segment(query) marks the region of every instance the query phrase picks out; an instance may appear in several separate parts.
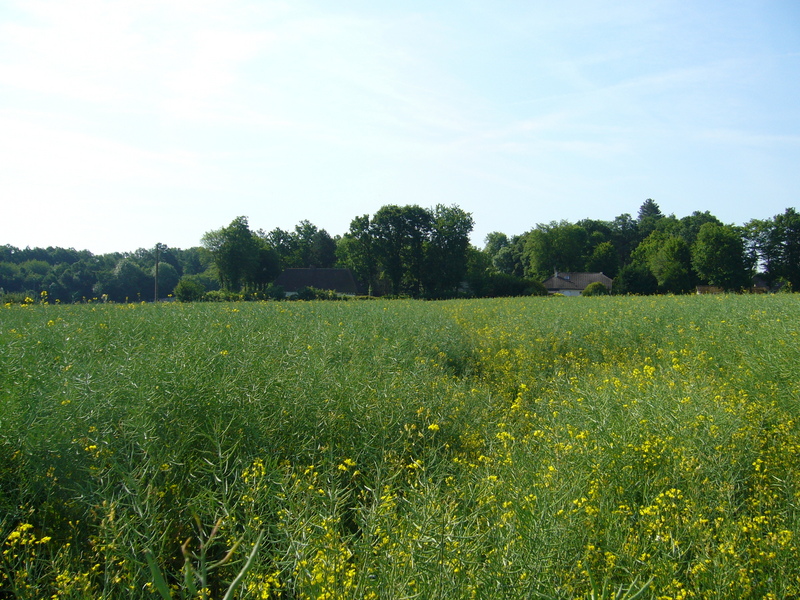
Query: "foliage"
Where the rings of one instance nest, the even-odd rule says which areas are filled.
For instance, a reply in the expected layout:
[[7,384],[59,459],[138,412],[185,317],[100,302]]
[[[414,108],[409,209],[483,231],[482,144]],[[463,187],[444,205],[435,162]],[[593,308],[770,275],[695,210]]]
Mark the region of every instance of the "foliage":
[[602,283],[598,281],[596,281],[589,284],[583,291],[581,295],[586,296],[595,296],[608,295],[609,291],[607,287]]
[[423,278],[425,288],[429,295],[444,297],[453,293],[464,279],[467,273],[468,261],[469,236],[474,226],[472,215],[455,206],[436,205],[432,213],[432,222],[430,236],[425,246],[425,274]]
[[281,300],[285,298],[286,294],[284,289],[282,286],[274,284],[268,284],[264,289],[262,293],[265,299],[276,300]]
[[[488,234],[483,251],[468,244],[474,223],[471,215],[455,205],[432,207],[384,205],[373,217],[367,214],[354,218],[346,234],[333,237],[309,221],[303,220],[292,230],[251,231],[246,217],[238,217],[227,227],[205,233],[204,246],[186,249],[160,247],[159,293],[166,296],[185,275],[210,292],[229,287],[229,294],[212,294],[209,298],[280,298],[272,286],[281,269],[288,267],[343,267],[351,269],[369,294],[429,298],[476,296],[525,295],[523,277],[540,281],[548,277],[554,268],[563,271],[602,272],[616,280],[614,293],[690,293],[696,284],[711,283],[732,290],[751,288],[753,274],[760,269],[759,280],[774,290],[800,290],[800,217],[793,207],[770,219],[749,221],[743,228],[724,224],[706,210],[680,218],[663,214],[653,199],[645,200],[634,219],[628,212],[608,221],[587,219],[540,224],[522,235],[510,236],[498,231]],[[120,302],[153,298],[155,253],[153,248],[100,255],[63,248],[21,248],[0,245],[0,293],[34,297],[46,290],[51,302],[87,302],[99,298]]]
[[612,289],[614,293],[618,295],[623,294],[648,295],[657,293],[658,289],[658,282],[646,264],[634,262],[624,266],[614,279]]
[[234,302],[247,300],[249,298],[246,294],[239,292],[235,292],[224,289],[219,290],[213,290],[205,292],[202,297],[202,300],[208,302]]
[[180,280],[175,288],[175,297],[181,302],[191,302],[200,300],[205,292],[205,288],[202,283],[198,281],[192,276],[186,276]]
[[94,297],[102,297],[119,302],[138,301],[153,298],[154,280],[131,258],[124,258],[118,262],[113,271],[101,273],[98,279],[98,283],[93,287]]
[[547,291],[542,283],[538,281],[514,276],[502,273],[492,273],[486,277],[485,287],[480,294],[481,297],[507,297],[530,296],[542,296],[547,295]]
[[637,227],[639,231],[640,240],[650,235],[659,225],[664,216],[656,202],[652,199],[648,199],[640,206],[637,217]]
[[375,214],[371,222],[371,232],[377,263],[390,283],[392,294],[397,295],[407,291],[418,295],[422,290],[422,274],[424,262],[424,244],[430,232],[432,217],[430,212],[416,205],[405,206],[385,205]]
[[501,248],[491,258],[491,262],[494,269],[500,273],[510,275],[517,277],[523,277],[525,270],[525,262],[524,249],[526,236],[514,236],[509,242],[509,244]]
[[540,224],[526,236],[525,245],[525,254],[528,265],[526,275],[531,278],[543,280],[555,270],[562,271],[583,271],[585,266],[585,254],[589,240],[588,233],[584,227],[564,221],[545,224]]
[[496,256],[499,251],[510,245],[510,241],[508,237],[505,233],[495,231],[486,235],[484,250],[492,260]]
[[710,223],[705,223],[700,227],[696,242],[692,248],[692,263],[699,276],[706,280],[708,284],[719,286],[727,290],[740,290],[749,286],[749,282],[746,253],[742,235],[732,227]]
[[617,274],[619,267],[619,260],[617,251],[614,247],[612,242],[608,241],[604,241],[595,246],[585,264],[586,271],[591,272],[601,272],[607,275],[613,279]]
[[260,245],[258,239],[250,229],[247,218],[240,216],[233,220],[229,226],[220,229],[207,232],[203,235],[202,243],[213,255],[222,288],[236,292],[242,290],[246,284],[254,282],[259,265],[259,255]]
[[276,228],[266,234],[260,233],[259,235],[276,254],[279,261],[278,269],[293,268],[306,268],[311,267],[328,268],[333,267],[336,262],[336,243],[326,230],[318,228],[308,220],[302,220],[292,232]]
[[[180,279],[178,272],[171,264],[165,262],[159,264],[158,273],[158,281],[159,297],[163,298],[164,297],[173,294]],[[154,266],[150,272],[150,277],[154,280],[156,275]]]
[[656,229],[636,248],[632,255],[632,262],[647,267],[657,283],[659,292],[678,293],[683,293],[692,289],[695,284],[695,275],[692,269],[690,248],[683,238]]
[[793,289],[800,289],[800,214],[793,208],[789,208],[782,214],[776,215],[772,220],[761,222],[761,226],[756,236],[759,255],[766,268],[768,276],[775,280],[781,278],[789,282]]
[[354,218],[351,222],[349,230],[339,241],[336,250],[339,264],[346,268],[351,268],[358,280],[363,282],[370,296],[377,288],[378,266],[375,251],[375,243],[372,233],[372,227],[369,214]]
[[293,297],[293,299],[310,301],[313,300],[344,300],[347,298],[339,294],[332,290],[326,290],[315,288],[311,286],[300,288]]

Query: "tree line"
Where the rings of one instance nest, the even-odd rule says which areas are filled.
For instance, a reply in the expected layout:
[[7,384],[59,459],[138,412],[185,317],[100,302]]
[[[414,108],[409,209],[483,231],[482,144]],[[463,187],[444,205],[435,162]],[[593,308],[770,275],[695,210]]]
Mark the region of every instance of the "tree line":
[[[0,249],[0,295],[4,302],[23,301],[26,297],[36,299],[44,295],[52,302],[84,302],[102,298],[120,302],[154,300],[156,248],[141,248],[133,252],[94,254],[87,250],[67,249],[56,247],[22,249],[4,244]],[[218,289],[217,276],[209,270],[214,261],[212,255],[201,246],[184,250],[159,246],[158,286],[166,297],[184,277],[196,278],[210,289]]]
[[742,226],[727,225],[708,212],[697,211],[683,218],[663,214],[655,201],[648,199],[640,206],[636,219],[627,213],[608,221],[586,219],[573,223],[564,221],[541,224],[521,235],[510,238],[502,233],[489,233],[484,251],[497,271],[538,279],[546,278],[555,271],[603,272],[614,280],[613,291],[623,294],[687,293],[700,285],[712,285],[728,291],[736,291],[751,287],[757,274],[765,286],[797,290],[800,285],[800,216],[793,207],[767,220],[752,220]]
[[[703,283],[734,291],[751,287],[757,274],[765,286],[800,290],[800,215],[793,207],[767,220],[752,220],[741,226],[725,224],[707,211],[680,218],[662,213],[657,203],[649,198],[641,205],[635,218],[627,213],[608,221],[590,219],[541,223],[519,236],[490,232],[479,249],[468,242],[474,225],[472,215],[455,205],[427,207],[386,205],[373,214],[354,217],[346,233],[333,236],[304,219],[292,230],[251,230],[247,217],[237,217],[229,225],[204,233],[200,246],[187,249],[163,247],[97,255],[85,250],[0,246],[0,293],[6,302],[44,295],[51,301],[77,302],[103,298],[118,302],[152,300],[159,289],[163,297],[173,293],[181,299],[249,297],[253,298],[282,297],[274,281],[282,269],[306,267],[344,267],[352,270],[369,295],[404,295],[423,298],[506,296],[546,293],[541,283],[555,272],[602,272],[614,279],[613,292],[643,294],[690,292]],[[158,286],[154,285],[158,261]]]
[[272,282],[283,269],[310,267],[328,268],[337,266],[351,269],[369,295],[407,295],[415,297],[453,297],[467,276],[470,245],[469,237],[474,225],[472,216],[458,207],[441,205],[429,209],[414,205],[385,205],[372,216],[367,214],[354,218],[345,234],[335,237],[304,220],[292,232],[277,228],[268,232],[251,230],[246,217],[238,217],[226,227],[208,232],[202,238],[203,246],[212,254],[221,288],[233,291],[244,291],[251,294],[270,293]]

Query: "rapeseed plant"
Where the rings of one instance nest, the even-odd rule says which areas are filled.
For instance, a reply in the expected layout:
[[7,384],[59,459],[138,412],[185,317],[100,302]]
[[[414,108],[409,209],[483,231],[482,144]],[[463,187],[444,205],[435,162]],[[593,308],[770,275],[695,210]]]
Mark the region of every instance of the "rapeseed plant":
[[12,597],[137,597],[197,595],[249,598],[782,598],[800,595],[800,524],[794,508],[800,500],[798,300],[785,297],[576,298],[564,303],[545,298],[439,302],[180,304],[9,305],[0,314],[0,534],[2,550],[0,594]]

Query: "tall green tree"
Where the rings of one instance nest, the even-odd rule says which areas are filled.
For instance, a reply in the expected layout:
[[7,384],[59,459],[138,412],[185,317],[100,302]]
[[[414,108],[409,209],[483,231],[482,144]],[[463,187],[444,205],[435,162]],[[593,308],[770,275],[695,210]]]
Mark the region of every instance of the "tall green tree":
[[771,220],[752,219],[743,226],[743,237],[749,264],[756,269],[762,269],[768,272],[768,266],[766,263],[765,248],[767,247],[769,234],[772,222]]
[[265,241],[273,248],[279,257],[281,268],[307,268],[311,267],[326,268],[334,267],[336,260],[336,242],[325,229],[320,229],[308,220],[302,220],[291,232],[276,228],[267,233],[259,232],[259,237]]
[[202,239],[202,245],[212,252],[217,269],[221,287],[228,290],[238,292],[252,279],[258,267],[261,244],[249,227],[247,217],[241,216],[233,220],[229,226],[220,229],[207,232]]
[[723,223],[708,211],[703,212],[695,211],[690,215],[679,219],[671,229],[671,233],[679,236],[685,240],[690,247],[694,245],[698,237],[701,228],[707,223],[723,226]]
[[248,273],[247,284],[248,289],[252,291],[264,291],[278,276],[282,271],[278,254],[275,251],[266,241],[259,237],[256,237],[258,244],[256,259],[252,265],[252,270]]
[[526,234],[525,253],[528,265],[526,275],[534,279],[541,280],[545,279],[555,271],[568,272],[585,270],[585,254],[589,237],[586,229],[578,225],[565,221],[537,225],[535,229]]
[[634,220],[630,214],[625,213],[616,217],[610,224],[610,240],[617,252],[619,265],[624,265],[630,262],[631,255],[642,238],[639,237],[639,231],[637,221]]
[[152,298],[154,283],[152,276],[139,266],[134,258],[126,257],[120,260],[112,272],[101,272],[93,289],[95,296],[99,297],[105,295],[111,300],[119,302],[144,300]]
[[586,270],[590,272],[601,272],[612,278],[616,276],[619,266],[619,259],[617,251],[611,241],[604,241],[594,247],[586,261]]
[[650,264],[651,271],[657,280],[661,291],[672,293],[685,293],[691,290],[694,285],[693,273],[691,267],[691,259],[690,248],[682,238],[671,236],[665,241],[651,259]]
[[425,245],[432,227],[432,216],[429,211],[416,205],[403,206],[387,205],[377,211],[372,220],[372,229],[374,243],[375,257],[391,286],[392,293],[397,294],[407,292],[417,296],[422,292],[423,273],[425,265]]
[[178,249],[172,249],[178,259],[180,266],[179,273],[183,275],[195,275],[203,273],[213,264],[213,256],[208,249],[201,247],[193,247],[184,250]]
[[374,242],[375,258],[385,276],[390,282],[392,293],[396,295],[401,293],[403,278],[405,271],[404,257],[406,253],[407,235],[407,224],[401,207],[396,205],[386,205],[377,211],[372,220],[371,229]]
[[337,243],[325,229],[320,229],[312,235],[310,243],[309,261],[307,266],[311,267],[326,268],[331,268],[336,264],[337,260],[336,251]]
[[525,259],[524,257],[526,236],[513,236],[508,240],[508,244],[503,246],[492,256],[491,265],[497,272],[518,277],[523,277],[525,270]]
[[510,241],[508,237],[505,233],[495,231],[488,233],[484,241],[485,245],[483,251],[486,253],[490,261],[494,258],[501,249],[510,245]]
[[[180,279],[180,276],[177,270],[169,263],[164,263],[159,264],[158,275],[158,282],[159,296],[164,297],[173,293]],[[155,265],[150,270],[151,281],[154,282],[155,276]]]
[[800,214],[793,208],[787,208],[783,214],[776,215],[767,225],[761,250],[762,254],[762,259],[766,267],[768,275],[773,279],[782,279],[790,283],[793,291],[800,290]]
[[19,266],[19,272],[22,279],[23,289],[37,292],[43,290],[43,282],[45,278],[51,270],[51,265],[46,261],[39,259],[32,259],[22,262]]
[[658,291],[658,282],[646,264],[639,262],[634,262],[623,266],[619,271],[613,281],[612,292],[616,295],[621,294],[644,295],[656,294]]
[[712,285],[720,286],[727,290],[736,290],[747,286],[750,278],[748,270],[745,245],[741,233],[731,226],[721,225],[711,222],[707,222],[700,227],[696,241],[691,250],[692,264],[698,275]]
[[103,277],[110,277],[117,260],[114,256],[105,255],[85,257],[77,262],[70,264],[58,274],[57,285],[58,293],[53,295],[54,299],[58,298],[63,302],[77,302],[94,297],[94,288]]
[[24,278],[20,271],[19,265],[10,261],[0,261],[0,289],[4,292],[20,292],[24,291]]
[[433,209],[429,241],[426,246],[425,285],[427,292],[433,295],[448,295],[453,293],[466,276],[468,261],[469,236],[474,226],[474,221],[471,214],[456,206],[447,206],[439,204]]
[[653,199],[649,198],[643,202],[638,211],[637,215],[639,222],[647,218],[654,218],[658,219],[664,216],[657,203]]
[[695,275],[691,263],[691,254],[689,246],[681,237],[656,230],[641,242],[632,255],[632,262],[647,267],[658,282],[658,291],[668,293],[684,293],[690,290],[695,284]]
[[649,198],[640,206],[637,217],[637,224],[640,239],[644,239],[655,230],[659,222],[664,216],[656,202]]
[[293,232],[287,231],[280,228],[275,228],[269,232],[260,234],[262,238],[269,246],[273,248],[279,258],[281,268],[299,268],[303,266],[298,259],[298,247],[296,236]]
[[352,219],[349,229],[338,241],[336,251],[339,264],[351,269],[362,284],[366,286],[368,295],[372,295],[377,291],[376,283],[378,268],[373,237],[373,233],[369,215],[367,214]]

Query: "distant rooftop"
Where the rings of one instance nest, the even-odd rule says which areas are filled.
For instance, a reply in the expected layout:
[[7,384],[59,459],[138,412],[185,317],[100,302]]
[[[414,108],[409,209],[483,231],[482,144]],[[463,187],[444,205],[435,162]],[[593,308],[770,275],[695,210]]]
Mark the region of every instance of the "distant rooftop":
[[332,290],[338,293],[348,295],[357,295],[361,292],[359,286],[351,270],[344,268],[291,268],[283,271],[274,282],[279,285],[289,294],[295,293],[306,286],[324,290]]

